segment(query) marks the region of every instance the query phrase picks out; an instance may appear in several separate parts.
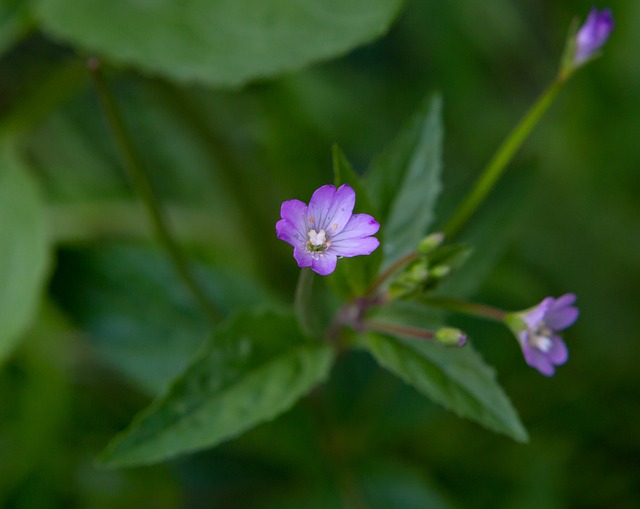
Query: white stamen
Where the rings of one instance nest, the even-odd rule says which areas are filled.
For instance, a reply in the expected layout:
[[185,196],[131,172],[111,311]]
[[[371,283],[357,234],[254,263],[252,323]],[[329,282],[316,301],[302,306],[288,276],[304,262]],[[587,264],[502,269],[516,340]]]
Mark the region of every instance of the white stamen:
[[326,233],[324,230],[320,230],[320,232],[316,232],[316,231],[312,229],[308,232],[309,240],[311,245],[317,247],[325,244],[326,240]]
[[546,353],[550,350],[553,345],[553,341],[548,336],[544,336],[536,334],[532,334],[529,338],[529,343],[535,348],[539,350],[544,353]]
[[535,348],[545,353],[549,352],[553,345],[551,338],[553,332],[542,322],[538,327],[530,333],[529,338],[529,344]]

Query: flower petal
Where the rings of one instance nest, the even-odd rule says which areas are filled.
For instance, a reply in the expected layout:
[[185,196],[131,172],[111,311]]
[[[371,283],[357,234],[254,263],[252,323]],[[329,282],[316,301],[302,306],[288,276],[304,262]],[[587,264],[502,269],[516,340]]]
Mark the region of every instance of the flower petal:
[[545,318],[545,322],[552,330],[559,331],[565,329],[575,323],[579,315],[579,310],[575,307],[571,306],[557,310],[550,311]]
[[302,245],[306,240],[301,234],[298,228],[297,228],[287,219],[281,219],[276,223],[276,227],[277,237],[282,240],[294,246]]
[[337,256],[329,252],[326,252],[318,257],[312,259],[311,268],[317,273],[324,276],[330,274],[335,270],[337,262]]
[[361,238],[367,237],[376,234],[381,225],[370,215],[366,214],[353,214],[342,231],[330,237],[332,242],[335,242],[346,239]]
[[545,319],[545,323],[552,329],[557,331],[562,330],[572,325],[577,320],[579,313],[579,309],[572,305],[576,301],[576,296],[573,294],[565,294],[552,302],[549,306]]
[[576,295],[572,293],[567,293],[553,300],[552,304],[550,306],[550,310],[567,307],[574,304],[576,300]]
[[301,201],[296,199],[292,199],[282,203],[280,215],[282,219],[288,221],[289,224],[285,226],[285,224],[280,221],[276,224],[276,228],[279,238],[282,238],[278,229],[278,224],[281,224],[280,229],[287,229],[288,236],[300,239],[304,242],[307,238],[307,229],[306,225],[307,209],[307,205]]
[[529,329],[536,329],[537,327],[544,319],[550,304],[553,302],[553,298],[547,297],[535,307],[521,314],[521,317]]
[[553,364],[560,365],[566,363],[568,359],[568,350],[563,340],[558,336],[551,337],[552,345],[548,352],[546,352],[547,357]]
[[545,376],[552,376],[555,371],[555,367],[550,361],[544,353],[537,349],[525,344],[523,347],[523,352],[526,363],[530,366],[536,369]]
[[338,256],[349,257],[371,254],[380,244],[379,240],[374,237],[366,237],[364,238],[357,238],[334,241],[327,252],[332,253]]
[[299,246],[295,246],[293,255],[299,267],[307,267],[312,266],[313,261],[313,256],[303,247]]
[[593,56],[607,40],[614,27],[614,22],[611,10],[605,9],[599,12],[596,8],[592,8],[585,22],[576,35],[576,54],[574,60],[576,64],[580,64]]
[[352,214],[355,203],[355,191],[349,186],[345,184],[336,190],[335,186],[329,185],[322,186],[314,192],[309,203],[308,214],[309,229],[313,228],[317,231],[322,229],[326,231],[329,236],[334,235],[341,232],[344,228]]

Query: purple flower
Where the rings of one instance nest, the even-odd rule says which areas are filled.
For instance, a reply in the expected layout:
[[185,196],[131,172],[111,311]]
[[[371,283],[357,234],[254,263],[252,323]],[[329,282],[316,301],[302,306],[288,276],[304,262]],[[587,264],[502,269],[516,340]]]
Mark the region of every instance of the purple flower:
[[579,65],[591,58],[603,45],[607,40],[614,27],[614,22],[612,14],[609,9],[604,9],[600,11],[593,7],[587,19],[576,35],[576,52],[574,58],[574,64]]
[[516,335],[523,351],[526,363],[548,377],[555,373],[555,366],[564,364],[568,358],[568,349],[558,333],[570,326],[576,321],[579,313],[578,309],[573,305],[576,299],[574,294],[566,294],[556,299],[547,297],[535,307],[522,312],[510,314],[504,319]]
[[276,224],[277,237],[292,245],[294,249],[293,255],[299,267],[309,267],[319,275],[328,275],[335,270],[338,257],[349,257],[371,254],[379,245],[378,238],[372,237],[379,229],[380,225],[372,216],[365,214],[352,214],[355,203],[355,191],[349,186],[345,184],[336,189],[334,185],[324,185],[314,192],[308,205],[298,200],[288,200],[283,203],[281,209],[281,219]]

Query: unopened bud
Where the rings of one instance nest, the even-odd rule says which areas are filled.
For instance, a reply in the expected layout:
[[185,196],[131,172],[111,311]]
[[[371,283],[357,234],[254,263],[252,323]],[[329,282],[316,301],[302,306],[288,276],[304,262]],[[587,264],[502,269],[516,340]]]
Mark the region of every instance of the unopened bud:
[[445,238],[444,233],[438,232],[429,235],[421,240],[418,246],[418,253],[422,255],[426,255],[430,253],[442,244]]
[[431,277],[435,279],[439,279],[443,278],[447,276],[451,273],[451,267],[448,265],[437,265],[431,269]]
[[437,330],[435,334],[435,339],[439,342],[447,346],[460,347],[467,343],[467,338],[466,334],[462,331],[456,328],[444,327]]

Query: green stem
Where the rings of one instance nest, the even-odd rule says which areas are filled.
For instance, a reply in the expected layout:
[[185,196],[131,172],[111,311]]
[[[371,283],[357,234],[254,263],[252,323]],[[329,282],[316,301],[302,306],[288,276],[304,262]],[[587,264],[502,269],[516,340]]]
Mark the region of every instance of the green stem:
[[507,312],[491,306],[480,304],[444,297],[432,296],[434,297],[424,297],[419,300],[424,303],[431,306],[445,309],[451,311],[474,316],[499,322],[503,322]]
[[566,81],[566,76],[562,75],[557,77],[539,98],[500,146],[481,174],[478,178],[474,187],[445,226],[443,230],[447,238],[450,239],[459,233],[486,198],[502,175],[515,154],[552,102]]
[[295,292],[294,303],[294,309],[299,323],[303,331],[309,336],[313,336],[315,332],[315,328],[313,323],[311,311],[311,299],[314,274],[309,267],[303,267],[300,272]]
[[93,58],[88,61],[88,66],[105,118],[117,145],[130,179],[131,183],[146,209],[158,239],[168,254],[178,274],[202,310],[214,323],[219,320],[220,315],[194,277],[182,252],[173,238],[157,197],[152,187],[149,176],[137,159],[132,143],[125,127],[124,122],[113,97],[103,77],[99,61]]
[[426,340],[433,340],[436,336],[434,332],[432,331],[410,326],[398,324],[385,323],[374,320],[367,320],[363,322],[364,329],[376,332],[387,333],[395,335],[398,335],[410,338]]

